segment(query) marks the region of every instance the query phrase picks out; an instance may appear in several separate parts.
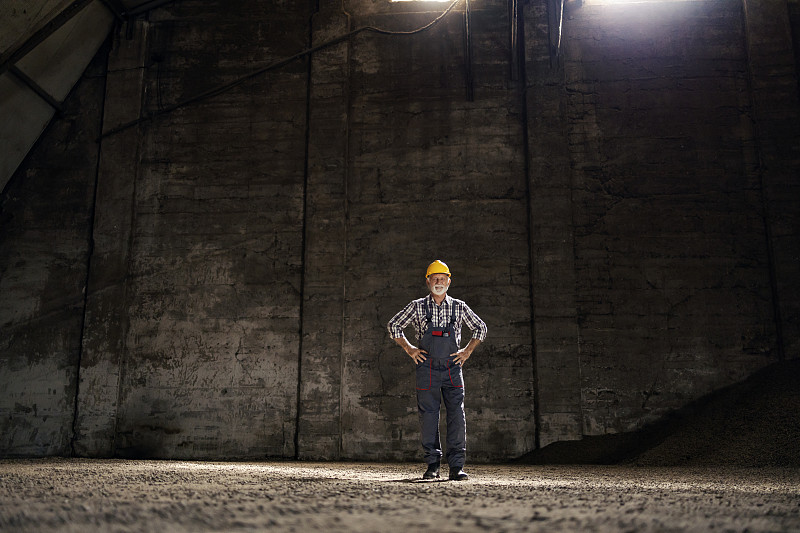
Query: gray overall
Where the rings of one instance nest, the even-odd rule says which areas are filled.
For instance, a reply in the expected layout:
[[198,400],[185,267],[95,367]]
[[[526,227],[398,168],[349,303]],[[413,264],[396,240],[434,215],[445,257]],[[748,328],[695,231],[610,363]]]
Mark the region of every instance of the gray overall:
[[452,355],[458,351],[454,329],[455,319],[454,308],[449,324],[445,327],[432,327],[432,311],[426,301],[426,330],[420,342],[420,348],[427,353],[426,360],[416,365],[416,389],[425,461],[429,464],[439,462],[442,456],[439,429],[439,416],[441,399],[444,399],[447,416],[447,462],[451,468],[462,468],[465,460],[466,438],[466,426],[464,408],[464,385],[461,366],[455,363]]

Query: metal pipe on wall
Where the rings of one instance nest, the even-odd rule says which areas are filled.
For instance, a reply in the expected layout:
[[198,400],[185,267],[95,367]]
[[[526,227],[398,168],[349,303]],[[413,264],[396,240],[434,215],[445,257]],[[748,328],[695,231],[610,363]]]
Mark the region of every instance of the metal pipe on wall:
[[474,101],[473,77],[472,70],[472,49],[471,26],[471,19],[470,0],[465,0],[464,22],[465,30],[464,34],[465,46],[465,70],[466,96],[468,101]]

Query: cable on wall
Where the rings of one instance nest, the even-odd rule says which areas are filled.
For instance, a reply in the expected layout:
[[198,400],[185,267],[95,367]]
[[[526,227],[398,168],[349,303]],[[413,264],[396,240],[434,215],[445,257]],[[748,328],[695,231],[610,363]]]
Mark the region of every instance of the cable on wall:
[[171,105],[115,127],[101,134],[98,140],[106,138],[141,123],[149,121],[188,105],[223,93],[265,73],[285,66],[296,60],[310,55],[318,51],[345,41],[363,32],[375,33],[383,35],[411,35],[423,32],[434,26],[447,16],[457,5],[466,0],[453,0],[445,10],[430,22],[423,26],[412,30],[402,31],[389,30],[372,26],[363,26],[341,36],[312,47],[241,77],[227,84],[207,91]]

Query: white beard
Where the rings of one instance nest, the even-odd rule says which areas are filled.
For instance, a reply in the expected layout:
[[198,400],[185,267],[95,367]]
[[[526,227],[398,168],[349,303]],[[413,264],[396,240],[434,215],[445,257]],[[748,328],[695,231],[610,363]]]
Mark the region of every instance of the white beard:
[[436,285],[432,287],[432,291],[435,295],[440,296],[446,293],[447,291],[447,286],[443,285]]

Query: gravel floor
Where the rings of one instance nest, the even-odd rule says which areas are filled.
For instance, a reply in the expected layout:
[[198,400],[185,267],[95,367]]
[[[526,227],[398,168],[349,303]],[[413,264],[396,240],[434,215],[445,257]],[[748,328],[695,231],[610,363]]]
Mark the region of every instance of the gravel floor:
[[800,468],[787,468],[584,466],[470,465],[471,480],[463,482],[421,482],[421,464],[268,462],[234,463],[58,459],[29,460],[0,460],[0,531],[77,531],[139,531],[174,532],[267,530],[296,531],[412,531],[432,528],[442,531],[800,531]]

